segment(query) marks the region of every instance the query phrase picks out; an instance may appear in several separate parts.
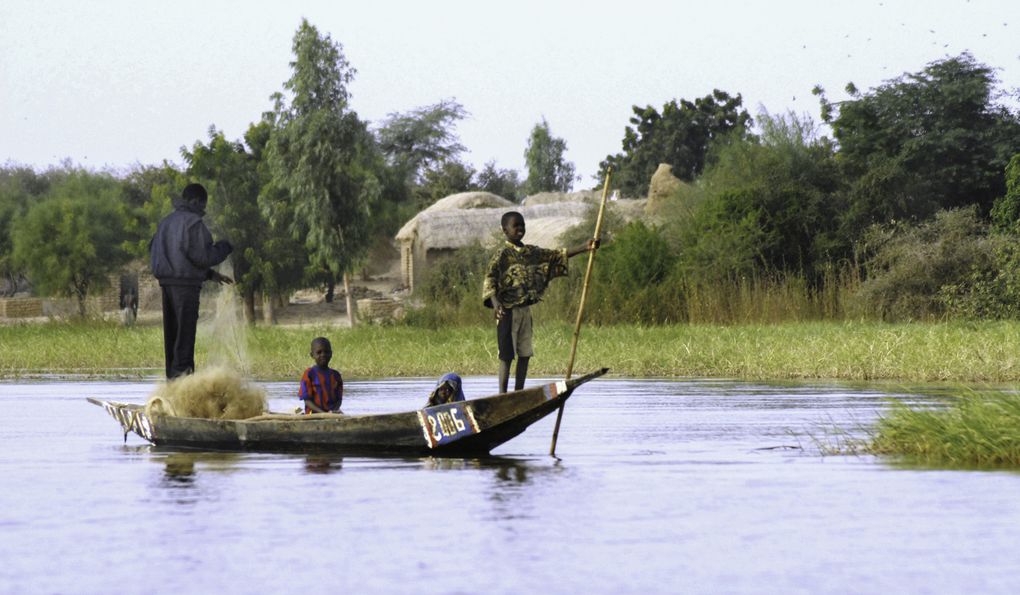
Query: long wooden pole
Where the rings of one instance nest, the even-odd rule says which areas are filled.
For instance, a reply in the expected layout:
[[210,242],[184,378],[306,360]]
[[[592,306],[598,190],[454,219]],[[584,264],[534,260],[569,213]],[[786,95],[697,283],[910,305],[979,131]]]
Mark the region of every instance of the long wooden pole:
[[[566,373],[567,381],[571,378],[580,332],[586,300],[591,278],[596,250],[591,250],[590,252],[582,287],[581,295],[572,340],[571,351]],[[593,238],[596,242],[600,240],[602,225],[612,171],[611,166],[607,170],[599,210],[597,216]],[[550,455],[554,456],[565,403],[563,403],[558,410],[551,444]]]

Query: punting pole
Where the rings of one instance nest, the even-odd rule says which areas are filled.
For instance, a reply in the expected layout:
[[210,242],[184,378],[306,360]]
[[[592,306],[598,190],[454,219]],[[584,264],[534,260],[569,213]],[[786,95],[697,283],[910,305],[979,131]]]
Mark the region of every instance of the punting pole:
[[[590,284],[596,250],[589,251],[589,257],[585,273],[572,341],[571,351],[566,373],[567,381],[571,378],[587,295]],[[599,242],[601,235],[601,230],[612,171],[612,167],[607,168],[601,201],[596,221],[593,239]],[[565,404],[565,401],[558,410],[551,444],[550,455],[555,456],[558,435]]]

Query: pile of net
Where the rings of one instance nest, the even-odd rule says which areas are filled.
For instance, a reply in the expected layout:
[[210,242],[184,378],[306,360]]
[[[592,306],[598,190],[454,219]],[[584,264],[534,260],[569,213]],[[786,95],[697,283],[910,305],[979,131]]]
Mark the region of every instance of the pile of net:
[[262,388],[244,379],[237,371],[224,367],[214,367],[201,370],[191,375],[181,377],[161,385],[146,402],[145,411],[147,415],[163,415],[217,419],[245,419],[260,415],[267,410],[266,393]]

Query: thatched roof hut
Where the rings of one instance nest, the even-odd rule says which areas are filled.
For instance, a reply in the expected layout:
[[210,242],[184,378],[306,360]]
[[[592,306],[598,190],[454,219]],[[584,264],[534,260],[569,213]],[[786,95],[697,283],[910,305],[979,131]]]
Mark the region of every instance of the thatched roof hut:
[[[446,197],[419,213],[401,228],[395,238],[400,246],[403,286],[413,290],[417,278],[435,258],[456,249],[478,246],[490,250],[504,239],[500,227],[500,219],[505,212],[512,210],[521,212],[527,223],[525,242],[548,248],[566,247],[562,240],[562,233],[580,223],[592,208],[596,208],[601,195],[590,193],[544,193],[525,199],[524,203],[519,205],[488,192],[467,192]],[[627,219],[635,218],[643,212],[643,201],[614,201],[611,208],[620,210]]]

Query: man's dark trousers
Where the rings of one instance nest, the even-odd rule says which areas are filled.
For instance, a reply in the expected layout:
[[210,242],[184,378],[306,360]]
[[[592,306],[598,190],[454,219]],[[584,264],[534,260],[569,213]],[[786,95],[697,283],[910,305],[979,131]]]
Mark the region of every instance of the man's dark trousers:
[[195,367],[194,351],[199,310],[200,286],[182,285],[162,285],[163,327],[166,374],[168,379],[192,373]]

